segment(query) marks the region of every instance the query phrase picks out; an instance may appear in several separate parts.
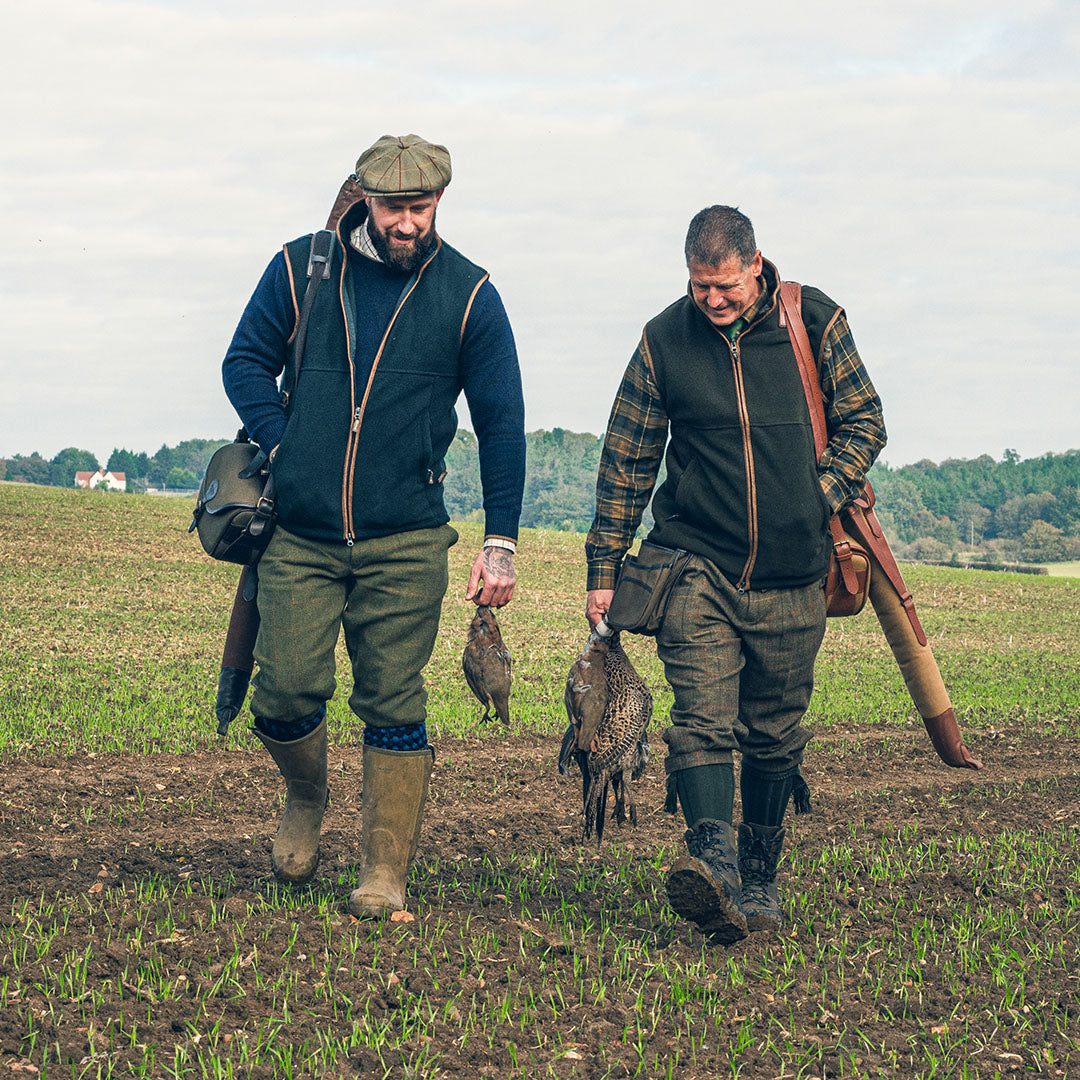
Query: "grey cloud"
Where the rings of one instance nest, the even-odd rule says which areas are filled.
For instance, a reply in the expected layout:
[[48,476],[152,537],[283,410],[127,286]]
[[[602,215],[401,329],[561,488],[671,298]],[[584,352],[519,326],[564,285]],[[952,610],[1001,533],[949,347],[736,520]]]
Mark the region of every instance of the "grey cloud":
[[[888,411],[891,462],[1016,448],[1031,454],[1074,446],[1075,346],[1056,328],[1077,286],[1078,43],[1071,8],[1064,4],[961,3],[764,5],[748,20],[708,19],[697,5],[634,3],[527,7],[490,2],[420,3],[404,50],[399,16],[385,6],[328,3],[301,17],[292,4],[45,1],[10,18],[19,41],[2,89],[5,116],[20,116],[19,136],[0,140],[6,245],[0,252],[5,377],[17,389],[0,414],[0,455],[84,444],[104,455],[115,445],[152,450],[162,441],[232,431],[236,422],[220,390],[219,361],[250,290],[280,242],[318,226],[360,149],[382,132],[416,131],[450,145],[456,177],[438,215],[444,236],[490,270],[512,316],[522,358],[530,425],[602,430],[615,386],[644,321],[684,289],[680,243],[688,216],[710,201],[736,201],[754,218],[763,248],[788,275],[820,285],[844,304]],[[97,376],[76,393],[70,380],[92,370]],[[38,78],[41,56],[49,57],[49,79]]]

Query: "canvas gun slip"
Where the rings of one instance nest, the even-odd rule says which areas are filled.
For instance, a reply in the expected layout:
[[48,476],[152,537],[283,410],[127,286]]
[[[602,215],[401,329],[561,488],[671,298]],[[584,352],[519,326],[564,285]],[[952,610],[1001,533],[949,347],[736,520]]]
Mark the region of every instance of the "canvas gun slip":
[[[260,621],[257,605],[257,566],[244,566],[239,579],[228,626],[219,675],[215,707],[219,734],[225,736],[231,723],[243,707],[254,666],[254,648]],[[327,230],[334,230],[341,216],[364,195],[353,173],[342,184],[325,225]]]

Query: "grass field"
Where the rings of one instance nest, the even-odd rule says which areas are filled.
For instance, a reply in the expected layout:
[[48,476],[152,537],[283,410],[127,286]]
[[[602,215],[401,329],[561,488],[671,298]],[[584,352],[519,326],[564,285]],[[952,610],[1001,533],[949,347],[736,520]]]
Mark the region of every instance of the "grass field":
[[654,691],[653,763],[637,794],[645,819],[599,848],[578,843],[579,786],[555,773],[566,671],[585,638],[581,536],[527,531],[518,560],[519,594],[499,620],[515,661],[510,730],[482,727],[459,668],[471,606],[461,597],[480,528],[461,525],[436,653],[428,670],[430,728],[438,755],[429,814],[410,888],[411,922],[360,923],[342,912],[357,860],[360,731],[346,708],[347,680],[330,705],[332,793],[319,878],[306,890],[280,890],[269,878],[266,850],[281,804],[278,776],[240,718],[222,743],[211,714],[217,670],[237,569],[210,561],[185,532],[191,509],[181,501],[0,484],[0,1073],[59,1076],[927,1077],[1080,1076],[1080,766],[1080,580],[924,567],[903,568],[981,773],[951,771],[936,761],[872,614],[830,623],[809,716],[815,735],[806,759],[815,812],[792,820],[781,874],[786,927],[723,950],[673,917],[662,879],[681,842],[678,824],[658,810],[663,800],[662,732],[671,700],[650,641],[633,638],[626,647]]

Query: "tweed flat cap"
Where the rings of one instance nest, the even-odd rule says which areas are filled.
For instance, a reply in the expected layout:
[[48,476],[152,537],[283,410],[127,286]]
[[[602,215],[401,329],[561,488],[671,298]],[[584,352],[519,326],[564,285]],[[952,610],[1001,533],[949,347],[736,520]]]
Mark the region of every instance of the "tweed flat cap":
[[448,185],[451,178],[451,165],[449,151],[443,146],[430,143],[414,134],[399,137],[384,135],[362,154],[357,162],[355,172],[359,183],[366,195],[385,196],[411,196],[434,192]]

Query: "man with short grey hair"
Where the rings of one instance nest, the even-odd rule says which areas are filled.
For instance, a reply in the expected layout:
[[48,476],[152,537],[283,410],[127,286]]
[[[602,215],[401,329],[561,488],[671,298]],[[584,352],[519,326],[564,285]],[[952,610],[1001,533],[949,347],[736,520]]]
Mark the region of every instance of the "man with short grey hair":
[[[675,696],[667,742],[668,808],[683,807],[688,847],[667,877],[671,908],[723,943],[781,925],[776,873],[784,836],[782,823],[789,800],[806,792],[799,768],[809,735],[799,723],[810,701],[814,664],[825,630],[824,580],[830,555],[829,518],[862,493],[866,473],[886,440],[880,402],[862,364],[841,307],[815,288],[802,288],[802,314],[815,356],[825,407],[828,446],[817,460],[809,410],[793,348],[779,314],[777,269],[761,257],[749,218],[731,206],[711,206],[693,217],[686,239],[687,294],[648,323],[626,371],[611,413],[599,469],[595,517],[587,539],[587,617],[594,627],[608,611],[622,563],[665,459],[667,476],[653,500],[652,544],[692,553],[686,569],[670,592],[656,646]],[[735,750],[741,753],[742,824],[733,830]]]
[[[463,390],[478,439],[486,521],[485,541],[473,564],[465,596],[496,608],[510,602],[515,586],[514,556],[524,480],[524,411],[516,348],[506,313],[488,274],[443,241],[436,230],[436,209],[452,176],[447,148],[411,135],[380,137],[357,161],[355,176],[362,195],[344,209],[332,239],[329,273],[314,297],[302,355],[295,356],[300,305],[312,264],[313,235],[291,241],[273,258],[242,316],[222,366],[226,390],[252,439],[269,455],[277,493],[278,526],[258,566],[259,631],[255,649],[254,729],[284,776],[288,797],[270,856],[274,873],[284,883],[302,884],[316,873],[323,813],[328,800],[326,703],[335,691],[334,650],[342,629],[354,674],[349,706],[364,726],[361,870],[348,904],[354,915],[376,915],[404,907],[408,869],[417,847],[434,755],[426,731],[426,695],[421,672],[432,653],[448,578],[447,551],[457,539],[443,503],[444,457],[457,428],[455,402]],[[298,381],[282,395],[276,382],[288,363]]]

